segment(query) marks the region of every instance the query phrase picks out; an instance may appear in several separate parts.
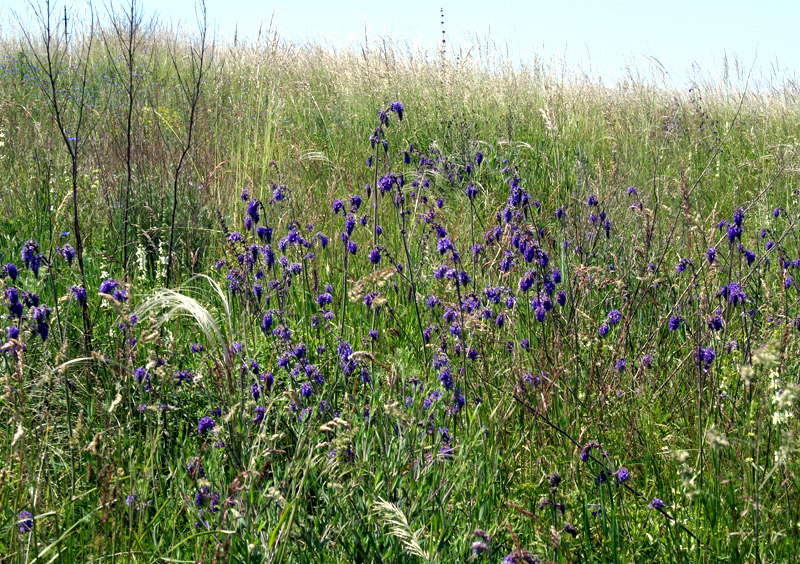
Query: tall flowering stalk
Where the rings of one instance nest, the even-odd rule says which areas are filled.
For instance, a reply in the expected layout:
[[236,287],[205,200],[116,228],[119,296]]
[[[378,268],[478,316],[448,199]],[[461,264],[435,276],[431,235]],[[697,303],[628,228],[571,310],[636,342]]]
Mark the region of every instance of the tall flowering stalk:
[[180,70],[176,54],[171,57],[174,69],[181,87],[181,92],[189,108],[189,116],[186,125],[186,139],[181,148],[181,152],[174,170],[172,191],[173,197],[171,216],[167,266],[166,273],[166,286],[169,287],[172,279],[175,225],[178,201],[178,186],[181,173],[193,144],[194,131],[199,109],[199,104],[203,83],[211,57],[207,34],[208,28],[205,2],[201,1],[199,9],[198,25],[199,29],[199,46],[191,49],[189,77]]
[[[44,45],[43,59],[34,48],[34,42],[25,30],[25,26],[21,26],[36,65],[29,62],[30,72],[49,104],[54,122],[70,158],[70,171],[72,198],[73,224],[75,239],[75,250],[83,288],[87,288],[84,263],[84,248],[79,215],[78,188],[80,159],[82,155],[84,129],[88,129],[85,111],[90,94],[88,86],[90,57],[94,38],[94,12],[90,13],[89,33],[84,39],[84,48],[77,60],[74,84],[66,83],[72,73],[61,67],[71,54],[69,38],[75,36],[68,34],[66,12],[63,27],[53,23],[53,8],[50,1],[46,0],[43,7],[35,9]],[[87,355],[92,350],[92,330],[87,301],[81,301],[83,325],[84,348]],[[64,94],[77,89],[78,97]],[[68,113],[75,114],[70,124]],[[73,107],[68,106],[67,100],[71,100]]]

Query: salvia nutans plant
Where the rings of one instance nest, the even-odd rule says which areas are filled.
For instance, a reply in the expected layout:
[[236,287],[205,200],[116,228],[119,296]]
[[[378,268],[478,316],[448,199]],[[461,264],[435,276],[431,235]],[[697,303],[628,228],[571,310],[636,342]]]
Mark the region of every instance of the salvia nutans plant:
[[183,32],[146,18],[138,0],[79,16],[48,3],[38,6],[36,25],[4,38],[0,70],[0,292],[3,317],[0,362],[0,562],[38,562],[792,562],[798,559],[798,347],[800,332],[796,89],[697,83],[687,94],[645,82],[609,87],[529,68],[485,64],[468,53],[427,61],[382,41],[355,52],[286,43],[270,28],[249,44],[213,42],[201,5],[196,28]]

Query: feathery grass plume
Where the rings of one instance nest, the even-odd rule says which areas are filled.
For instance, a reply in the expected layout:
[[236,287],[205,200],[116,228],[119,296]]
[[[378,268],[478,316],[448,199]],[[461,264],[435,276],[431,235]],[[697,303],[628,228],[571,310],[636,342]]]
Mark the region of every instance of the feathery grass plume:
[[366,288],[371,287],[379,288],[385,285],[388,280],[398,271],[393,267],[389,267],[384,269],[378,270],[353,283],[348,291],[348,297],[351,302],[357,302],[364,299],[366,295]]
[[379,496],[372,506],[372,514],[376,516],[383,526],[387,528],[390,534],[398,539],[407,553],[410,555],[417,556],[425,562],[431,562],[431,556],[422,548],[421,543],[423,540],[422,531],[415,531],[411,528],[405,515],[395,504],[388,502]]
[[162,326],[173,318],[178,316],[192,318],[204,335],[207,343],[215,349],[219,358],[223,358],[227,367],[232,367],[232,360],[230,356],[230,349],[232,342],[229,336],[233,334],[233,326],[231,309],[227,297],[219,284],[208,276],[199,274],[191,278],[183,289],[186,291],[199,289],[188,284],[195,280],[208,282],[212,290],[212,297],[216,299],[221,307],[222,318],[220,324],[212,312],[211,307],[206,307],[194,298],[178,291],[166,288],[157,291],[136,308],[135,313],[140,319],[145,318],[151,312],[159,314],[158,327]]

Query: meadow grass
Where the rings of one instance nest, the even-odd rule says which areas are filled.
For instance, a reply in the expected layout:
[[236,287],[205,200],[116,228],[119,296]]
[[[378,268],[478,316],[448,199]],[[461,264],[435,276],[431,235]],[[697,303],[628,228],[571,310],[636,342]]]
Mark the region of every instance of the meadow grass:
[[285,43],[272,30],[250,44],[213,43],[139,19],[135,12],[70,35],[57,25],[4,37],[0,73],[0,260],[4,318],[0,453],[0,562],[633,562],[787,562],[796,559],[800,500],[797,494],[798,298],[797,88],[791,84],[753,86],[746,73],[725,82],[700,81],[684,92],[635,75],[612,88],[542,63],[511,64],[486,42],[460,53],[423,53],[381,40],[353,50]]

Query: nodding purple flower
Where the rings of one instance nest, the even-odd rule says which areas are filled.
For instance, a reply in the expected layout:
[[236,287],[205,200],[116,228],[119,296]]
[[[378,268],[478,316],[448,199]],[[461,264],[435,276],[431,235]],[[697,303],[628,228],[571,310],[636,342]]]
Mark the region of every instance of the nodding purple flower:
[[345,220],[345,231],[348,237],[351,235],[355,227],[356,223],[355,217],[351,214],[348,214]]
[[723,321],[720,315],[714,315],[708,322],[708,327],[713,331],[719,331],[723,329]]
[[481,540],[476,540],[471,544],[470,548],[474,555],[480,554],[489,551],[489,546],[485,541]]
[[734,215],[734,223],[736,226],[741,228],[743,221],[744,215],[744,211],[742,207],[738,207],[735,212]]
[[151,375],[148,373],[144,367],[140,367],[135,370],[134,375],[136,381],[140,384],[145,383],[149,388],[149,383],[151,379]]
[[615,309],[609,312],[607,316],[607,321],[610,326],[617,325],[621,320],[621,314],[619,310]]
[[390,104],[389,110],[396,113],[400,121],[402,121],[404,113],[404,107],[401,101],[395,101]]
[[748,249],[745,249],[744,253],[747,261],[748,265],[752,265],[756,258],[756,256],[754,252]]
[[653,498],[648,507],[655,510],[662,511],[665,509],[665,505],[664,501],[658,498]]
[[630,196],[634,196],[638,195],[638,191],[636,187],[632,186],[630,186],[627,190],[627,194]]
[[444,200],[442,198],[438,198],[436,201],[436,205],[439,209],[443,208],[444,204]]
[[108,278],[100,284],[99,291],[100,293],[110,295],[116,290],[119,285],[117,281],[112,278]]
[[84,286],[74,285],[70,287],[70,292],[73,297],[81,306],[85,306],[87,302],[87,294]]
[[484,157],[484,156],[482,152],[483,151],[478,150],[475,155],[475,163],[480,166],[483,161]]
[[321,246],[323,247],[321,248],[326,248],[329,242],[329,238],[327,236],[320,232],[318,232],[317,235],[318,238]]
[[9,326],[7,329],[7,336],[9,340],[13,339],[18,341],[19,337],[19,328],[15,326]]
[[609,327],[606,323],[602,323],[604,324],[601,324],[598,330],[598,334],[600,338],[605,338],[607,335],[609,331]]
[[366,166],[368,167],[372,167],[373,161],[373,155],[369,155],[367,159],[366,160]]
[[46,306],[39,306],[31,308],[33,319],[38,323],[45,323],[48,319],[51,312],[50,308]]
[[730,244],[733,244],[737,239],[741,239],[742,231],[741,226],[735,225],[729,225],[727,232],[727,237]]
[[261,328],[264,333],[268,333],[272,326],[273,322],[272,314],[268,311],[262,318]]
[[368,308],[372,308],[374,301],[380,294],[376,291],[371,291],[366,294],[363,301],[364,305]]
[[20,533],[23,534],[30,532],[33,528],[33,516],[30,511],[25,510],[21,510],[18,515],[18,524]]
[[276,202],[280,202],[284,200],[285,196],[285,192],[286,188],[282,186],[275,186],[274,189],[273,193],[273,197]]
[[453,383],[452,376],[450,372],[449,368],[445,368],[439,373],[439,378],[441,383],[445,389],[450,390],[453,388]]
[[645,369],[649,369],[652,367],[653,359],[652,355],[648,354],[645,354],[642,358],[642,365]]
[[784,279],[784,287],[788,289],[789,288],[791,287],[794,281],[793,277],[791,275],[787,275]]
[[616,370],[621,373],[625,371],[627,366],[626,360],[625,358],[621,358],[616,362],[615,366]]
[[25,306],[29,308],[33,308],[39,305],[40,299],[38,294],[30,292],[23,292],[22,296]]
[[354,255],[356,254],[358,249],[357,245],[354,241],[348,240],[347,243],[347,249],[349,253]]
[[332,205],[332,209],[334,213],[339,213],[343,212],[344,208],[344,204],[341,199],[335,199]]
[[231,244],[235,244],[240,242],[244,242],[244,238],[240,233],[236,232],[232,232],[228,235],[227,239]]
[[629,470],[626,467],[622,466],[617,469],[616,476],[617,480],[621,483],[625,483],[629,480],[630,476]]
[[211,417],[205,416],[199,420],[198,425],[198,431],[202,434],[206,434],[213,431],[215,425],[215,421]]
[[273,230],[271,227],[258,226],[256,230],[257,235],[261,240],[267,244],[271,243]]
[[394,174],[390,172],[385,175],[379,179],[378,184],[378,189],[380,189],[381,193],[386,193],[390,191],[394,185],[398,183],[398,177]]
[[248,216],[252,219],[253,223],[257,225],[260,220],[259,206],[261,206],[261,202],[258,200],[253,200],[248,203],[247,208],[247,212]]
[[721,288],[717,295],[723,297],[730,303],[735,306],[746,301],[748,297],[741,289],[740,285],[733,281],[732,283]]
[[14,282],[18,279],[18,269],[13,263],[9,263],[5,265],[0,273],[0,275],[4,276],[8,276]]
[[474,200],[477,195],[477,190],[474,185],[470,183],[467,187],[466,190],[466,194],[470,201],[474,201]]
[[683,257],[685,258],[681,258],[676,268],[677,273],[681,273],[685,271],[686,270],[688,266],[693,265],[692,261],[690,259]]
[[19,300],[19,294],[17,289],[13,287],[9,287],[5,293],[6,298],[8,301],[8,307],[11,314],[16,317],[21,318],[23,313],[23,304]]
[[59,253],[67,263],[71,267],[76,256],[76,252],[74,248],[69,244],[65,244],[63,247],[59,247],[58,250]]
[[206,350],[205,346],[200,343],[193,343],[191,346],[191,352],[194,354],[198,354],[203,352]]
[[561,220],[564,216],[564,208],[560,206],[556,209],[556,210],[555,214],[557,219]]
[[549,262],[549,254],[546,252],[542,252],[539,256],[539,263],[542,268],[546,268],[548,266]]
[[774,241],[771,240],[767,242],[766,246],[766,250],[771,250],[774,246],[775,245]]
[[34,271],[35,276],[38,277],[38,272],[42,256],[39,253],[39,245],[36,241],[31,239],[24,243],[21,253],[21,258],[26,267]]
[[773,215],[776,219],[777,218],[779,217],[781,212],[781,208],[775,208],[773,211]]
[[249,200],[250,198],[249,190],[246,188],[242,190],[240,197],[241,201],[245,202]]
[[704,367],[702,368],[708,369],[715,359],[716,357],[715,351],[711,348],[705,348],[699,347],[695,353],[695,360],[698,365]]
[[173,379],[179,387],[185,380],[192,384],[194,378],[194,374],[190,371],[183,370],[185,371],[178,371],[176,375]]
[[452,240],[448,237],[444,237],[438,241],[437,246],[437,250],[443,255],[449,250],[454,250],[454,246]]
[[556,302],[562,307],[566,304],[566,292],[564,291],[559,291],[557,294],[556,298]]
[[587,463],[591,454],[591,451],[594,449],[602,448],[601,444],[594,440],[591,440],[584,445],[581,450],[580,455],[580,459],[583,463]]
[[592,194],[587,199],[587,205],[591,207],[593,206],[597,206],[598,204],[598,200],[596,195]]
[[263,406],[257,406],[254,408],[255,416],[252,422],[257,425],[261,424],[264,419],[266,411]]
[[356,194],[351,197],[350,202],[350,210],[353,214],[354,213],[358,210],[362,203],[362,198],[358,195]]
[[377,264],[379,263],[381,259],[381,255],[378,249],[374,248],[370,251],[369,255],[369,259],[372,264]]
[[716,260],[716,255],[717,251],[716,247],[710,247],[707,251],[707,257],[709,264],[714,264]]
[[678,315],[674,315],[669,318],[668,326],[670,331],[673,332],[680,328],[682,322],[682,318]]

